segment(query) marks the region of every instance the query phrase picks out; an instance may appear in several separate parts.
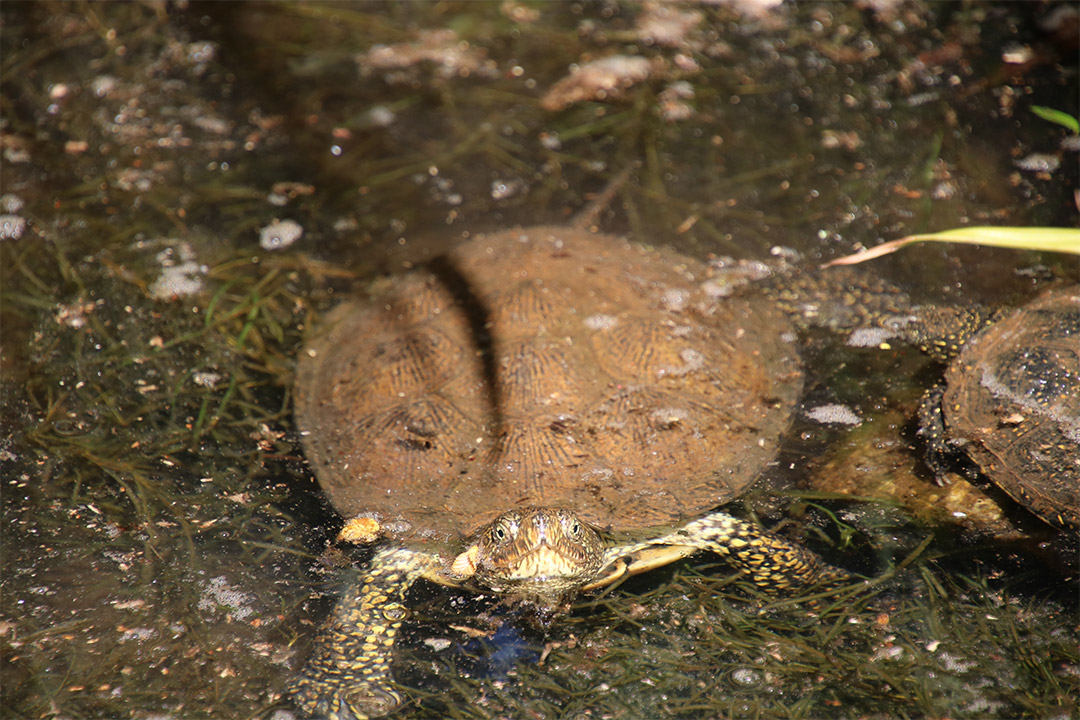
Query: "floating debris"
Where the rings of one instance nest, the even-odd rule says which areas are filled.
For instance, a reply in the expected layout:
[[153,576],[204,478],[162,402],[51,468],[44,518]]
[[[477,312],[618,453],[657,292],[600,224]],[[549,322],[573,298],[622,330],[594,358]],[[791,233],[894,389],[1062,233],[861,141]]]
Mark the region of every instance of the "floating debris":
[[693,107],[686,101],[691,100],[696,96],[692,85],[685,81],[678,81],[670,85],[658,95],[660,115],[669,122],[675,122],[688,119],[694,115]]
[[[497,77],[497,68],[494,62],[487,59],[483,51],[471,47],[468,42],[460,40],[455,32],[449,29],[422,31],[415,42],[391,45],[377,45],[367,52],[357,56],[356,60],[362,75],[367,76],[378,70],[411,68],[422,62],[430,62],[435,66],[434,75],[442,79],[475,75],[490,77]],[[405,81],[411,79],[389,74],[386,78],[390,82]]]
[[776,271],[781,271],[781,266],[755,260],[736,260],[727,256],[722,256],[711,261],[710,265],[718,271],[716,276],[702,283],[700,287],[707,297],[716,299],[729,296],[737,290],[749,284],[771,276]]
[[22,164],[29,163],[31,159],[29,148],[24,140],[12,136],[3,138],[3,159],[9,163],[14,164]]
[[865,328],[858,328],[851,332],[845,344],[850,347],[873,347],[881,349],[888,349],[890,346],[888,341],[893,338],[898,336],[900,332],[896,329],[881,327],[869,327]]
[[4,214],[0,216],[0,240],[16,240],[20,238],[25,231],[27,223],[26,219],[18,215],[10,214]]
[[541,100],[542,108],[551,111],[557,111],[579,102],[594,100],[607,100],[621,98],[627,88],[646,80],[663,71],[666,65],[662,59],[651,60],[646,58],[621,55],[615,55],[573,67],[569,75],[555,83]]
[[675,48],[684,46],[691,31],[698,27],[704,18],[700,11],[684,11],[668,5],[650,6],[638,19],[636,25],[636,33],[644,43]]
[[121,630],[120,642],[137,641],[144,642],[155,638],[158,634],[157,629],[141,627],[139,628],[126,628]]
[[1031,62],[1034,58],[1034,53],[1030,46],[1018,44],[1010,44],[1003,49],[1001,57],[1003,62],[1010,64],[1025,64]]
[[211,389],[213,389],[222,379],[221,374],[214,372],[196,372],[192,377],[192,381],[197,385]]
[[271,189],[271,193],[266,197],[269,203],[276,206],[284,206],[290,201],[301,196],[309,196],[315,193],[315,187],[309,184],[290,181],[282,181],[274,184]]
[[69,326],[74,329],[79,329],[86,326],[87,320],[87,315],[93,312],[101,301],[95,302],[77,302],[66,305],[62,304],[58,305],[54,318],[57,324]]
[[234,126],[233,122],[215,115],[201,115],[194,118],[193,123],[195,126],[211,134],[226,136],[232,132]]
[[217,43],[208,41],[196,41],[188,44],[185,49],[185,58],[188,63],[195,66],[201,66],[214,60],[217,54],[218,48]]
[[520,194],[529,187],[522,178],[513,178],[504,180],[500,179],[493,181],[491,185],[491,197],[496,200],[503,200]]
[[728,5],[748,16],[762,18],[778,8],[783,4],[783,0],[700,0],[703,4],[716,5]]
[[451,641],[444,638],[429,638],[424,640],[424,644],[427,645],[436,651],[443,651],[451,646]]
[[202,276],[208,272],[207,266],[197,263],[192,249],[187,243],[182,242],[163,251],[156,257],[163,267],[162,274],[148,287],[151,297],[158,300],[171,300],[192,295],[201,291],[203,285]]
[[862,422],[861,418],[852,410],[846,406],[838,404],[829,404],[820,406],[807,410],[805,414],[811,419],[824,424],[839,424],[853,426],[859,426]]
[[1036,172],[1044,172],[1048,173],[1056,171],[1060,166],[1060,159],[1055,155],[1040,153],[1033,153],[1013,162],[1019,169]]
[[230,584],[225,576],[218,576],[202,583],[204,593],[197,606],[199,610],[206,612],[217,610],[224,610],[234,618],[241,621],[254,614],[255,610],[251,605],[255,598],[252,594],[240,590]]
[[91,89],[95,96],[100,98],[104,98],[108,96],[117,88],[120,83],[119,79],[111,75],[102,75],[95,78],[91,83]]
[[119,170],[114,179],[113,183],[116,187],[127,192],[147,192],[151,190],[157,177],[153,171],[129,167]]
[[822,148],[831,149],[842,148],[849,151],[855,150],[862,146],[863,142],[858,133],[854,131],[847,131],[825,130],[822,133]]
[[0,212],[7,213],[17,213],[24,207],[24,202],[21,197],[11,193],[0,195]]
[[315,191],[315,187],[311,184],[294,181],[282,181],[274,184],[271,189],[272,193],[286,196],[290,199],[295,199],[296,197],[313,195]]
[[370,109],[365,113],[364,118],[366,122],[375,127],[388,127],[393,124],[396,118],[396,114],[388,107],[384,105],[379,105]]
[[271,251],[284,249],[290,246],[303,235],[303,229],[300,224],[292,220],[281,221],[276,219],[269,225],[260,230],[260,245],[263,249]]

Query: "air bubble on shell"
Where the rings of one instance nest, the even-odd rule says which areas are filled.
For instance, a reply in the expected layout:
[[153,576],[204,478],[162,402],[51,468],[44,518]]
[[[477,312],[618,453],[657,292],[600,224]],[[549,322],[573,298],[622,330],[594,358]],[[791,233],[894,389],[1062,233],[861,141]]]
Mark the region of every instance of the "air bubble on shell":
[[691,348],[687,348],[680,351],[679,356],[683,363],[683,367],[665,367],[657,370],[658,376],[669,376],[676,377],[685,375],[705,368],[705,356],[698,351]]
[[669,429],[680,424],[688,419],[689,414],[684,408],[678,408],[672,407],[657,409],[651,413],[651,418],[655,424],[664,429]]
[[615,316],[604,314],[594,314],[584,318],[584,323],[586,327],[592,330],[606,330],[610,329],[616,325],[618,321]]
[[686,290],[673,288],[665,291],[663,296],[662,301],[666,309],[672,312],[679,312],[684,309],[689,299],[689,294]]

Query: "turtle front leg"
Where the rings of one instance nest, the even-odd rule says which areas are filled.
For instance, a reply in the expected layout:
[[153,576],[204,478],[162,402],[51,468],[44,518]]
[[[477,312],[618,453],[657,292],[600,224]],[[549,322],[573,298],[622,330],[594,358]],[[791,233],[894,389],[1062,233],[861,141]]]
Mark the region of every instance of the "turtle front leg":
[[946,486],[952,483],[952,476],[956,474],[969,480],[978,480],[980,474],[977,467],[962,453],[949,443],[943,404],[946,387],[945,383],[939,383],[928,390],[924,395],[918,408],[919,432],[925,443],[923,459],[928,468],[933,472],[935,485]]
[[419,552],[397,547],[379,549],[372,559],[370,568],[347,589],[316,638],[313,654],[298,676],[289,681],[288,690],[297,706],[306,713],[330,720],[363,720],[388,714],[401,704],[402,698],[391,686],[392,677],[390,664],[396,635],[407,612],[403,603],[405,593],[416,580],[437,565],[437,557]]
[[[738,519],[724,512],[715,512],[686,524],[672,533],[631,545],[611,548],[605,553],[605,565],[617,568],[620,561],[629,557],[629,562],[619,574],[635,574],[697,551],[705,550],[726,556],[734,564],[749,575],[753,582],[763,589],[772,592],[784,591],[795,586],[847,581],[852,577],[844,571],[826,564],[813,552],[770,533],[759,526]],[[669,548],[665,553],[660,547]]]

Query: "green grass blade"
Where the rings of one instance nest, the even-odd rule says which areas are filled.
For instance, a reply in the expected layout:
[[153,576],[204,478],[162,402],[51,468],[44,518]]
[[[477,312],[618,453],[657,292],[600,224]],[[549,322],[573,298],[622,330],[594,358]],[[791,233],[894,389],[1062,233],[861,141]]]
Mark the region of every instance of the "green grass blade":
[[880,245],[863,252],[832,260],[821,267],[856,264],[888,254],[912,243],[925,242],[943,242],[989,246],[1021,250],[1068,253],[1080,255],[1080,230],[1068,228],[1036,227],[1004,227],[981,226],[955,229],[934,233],[914,235]]
[[1043,106],[1032,106],[1031,109],[1034,114],[1043,119],[1060,125],[1068,129],[1075,134],[1080,134],[1080,119],[1058,110]]

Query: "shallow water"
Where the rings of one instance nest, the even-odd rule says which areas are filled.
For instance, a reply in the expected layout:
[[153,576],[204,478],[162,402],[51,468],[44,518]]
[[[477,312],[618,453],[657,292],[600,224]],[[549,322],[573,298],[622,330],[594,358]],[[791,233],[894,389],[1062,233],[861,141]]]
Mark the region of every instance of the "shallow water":
[[[1058,6],[1000,4],[869,6],[817,4],[750,12],[731,5],[528,4],[3,4],[3,211],[29,223],[0,242],[3,399],[1,688],[6,717],[285,717],[281,694],[343,574],[316,559],[340,523],[319,496],[290,418],[292,364],[310,320],[377,275],[400,272],[480,229],[565,221],[624,168],[632,177],[597,222],[601,228],[701,257],[769,258],[772,247],[792,248],[807,265],[911,233],[966,224],[1076,225],[1077,154],[1060,148],[1067,131],[1030,113],[1033,104],[1079,113],[1075,32],[1050,25]],[[944,490],[932,486],[917,449],[913,408],[942,368],[910,348],[856,349],[822,331],[804,339],[810,381],[804,406],[776,465],[736,508],[803,540],[838,564],[887,580],[872,590],[814,608],[755,595],[712,558],[699,558],[633,579],[542,632],[487,599],[420,586],[402,647],[398,679],[414,689],[400,717],[1070,717],[1080,694],[1075,546],[1000,498],[958,482]],[[928,245],[886,257],[872,269],[922,302],[1020,304],[1051,283],[1080,276],[1071,257]],[[571,65],[617,53],[648,77],[590,99],[547,96]],[[282,225],[260,234],[275,219],[298,223],[304,234],[289,245]],[[859,417],[857,427],[811,419],[816,407],[832,418]]]

